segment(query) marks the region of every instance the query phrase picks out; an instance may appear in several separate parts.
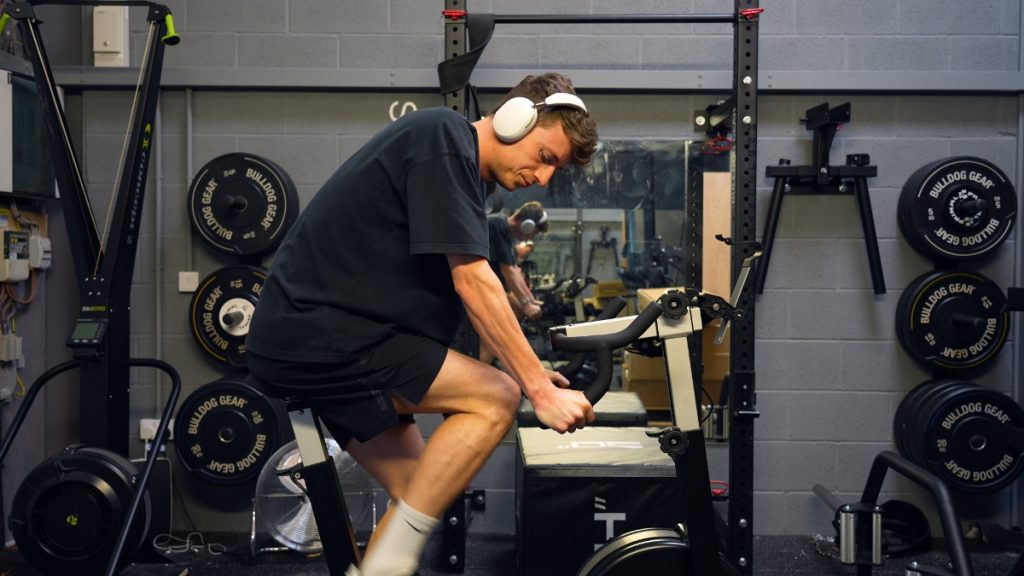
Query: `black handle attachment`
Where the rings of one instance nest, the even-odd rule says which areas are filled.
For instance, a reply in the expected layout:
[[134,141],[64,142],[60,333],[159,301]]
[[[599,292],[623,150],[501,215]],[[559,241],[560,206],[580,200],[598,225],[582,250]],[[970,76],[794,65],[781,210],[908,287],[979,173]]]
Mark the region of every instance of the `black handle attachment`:
[[[558,372],[571,381],[583,366],[587,356],[587,352],[577,352],[566,365],[558,369]],[[625,299],[620,296],[616,296],[607,303],[595,320],[604,320],[616,317],[625,307],[627,303]]]
[[570,337],[560,331],[552,331],[550,336],[553,347],[569,352],[595,353],[597,362],[597,377],[582,393],[592,405],[597,403],[607,391],[611,383],[612,371],[612,350],[622,347],[639,338],[664,312],[659,303],[653,302],[625,328],[617,332],[607,334]]

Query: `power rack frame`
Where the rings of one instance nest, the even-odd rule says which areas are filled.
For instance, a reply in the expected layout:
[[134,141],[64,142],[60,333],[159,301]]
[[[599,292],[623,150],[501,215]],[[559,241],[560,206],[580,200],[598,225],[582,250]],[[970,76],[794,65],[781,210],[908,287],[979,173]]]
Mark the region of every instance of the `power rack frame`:
[[[734,31],[734,50],[732,90],[735,162],[733,172],[732,265],[732,277],[739,277],[743,261],[753,256],[757,247],[756,230],[756,143],[758,80],[758,60],[759,0],[733,0],[733,12],[722,14],[661,15],[614,14],[514,15],[469,14],[466,0],[445,0],[445,60],[438,67],[444,104],[452,109],[468,115],[477,106],[469,84],[469,77],[496,24],[571,24],[594,23],[630,24],[661,23],[732,23]],[[728,512],[727,557],[746,576],[753,571],[753,476],[754,420],[759,414],[756,408],[754,359],[755,335],[754,293],[748,285],[735,305],[747,311],[744,318],[732,321],[730,345],[731,426],[729,432],[729,471],[730,493]],[[461,566],[461,554],[455,564]]]

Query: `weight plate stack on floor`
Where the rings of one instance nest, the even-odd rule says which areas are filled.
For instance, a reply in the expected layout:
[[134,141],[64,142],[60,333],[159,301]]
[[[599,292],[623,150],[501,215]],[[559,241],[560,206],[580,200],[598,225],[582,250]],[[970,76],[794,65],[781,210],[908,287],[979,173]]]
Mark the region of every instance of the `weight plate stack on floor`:
[[[21,484],[14,497],[9,523],[19,551],[35,567],[47,574],[101,574],[108,564],[132,500],[134,479],[139,472],[130,461],[111,451],[74,445],[37,466]],[[138,550],[149,527],[151,504],[147,491],[124,548],[126,558]]]
[[227,377],[202,386],[187,397],[181,405],[174,423],[175,447],[180,460],[189,472],[207,483],[223,486],[240,486],[256,478],[269,458],[278,448],[284,433],[282,423],[286,421],[280,403],[267,397],[246,383],[243,378]]
[[985,493],[997,491],[1010,485],[1024,472],[1024,464],[1019,450],[1014,450],[1007,441],[1006,426],[1024,427],[1024,410],[1013,399],[1002,393],[968,382],[953,380],[936,380],[919,385],[906,396],[898,408],[894,422],[894,438],[901,454],[936,474],[950,487],[964,492]]
[[[625,533],[615,538],[595,552],[581,567],[577,576],[699,576],[691,570],[690,545],[675,530],[664,528],[646,528]],[[739,571],[728,562],[724,555],[720,554],[720,575],[725,576],[739,576]]]
[[935,260],[963,261],[983,258],[992,254],[1005,240],[1014,226],[1017,208],[1016,193],[1011,182],[998,167],[984,159],[967,156],[959,156],[939,160],[925,165],[913,173],[904,185],[898,204],[898,225],[905,239],[918,252]]
[[246,365],[245,342],[252,316],[267,274],[265,269],[252,266],[227,266],[216,271],[201,281],[191,300],[190,311],[192,334],[196,342],[209,358],[228,367],[245,369]]
[[282,168],[266,158],[247,153],[229,153],[218,157],[205,164],[193,179],[189,191],[189,211],[193,228],[210,247],[218,251],[239,256],[265,255],[277,246],[295,221],[299,211],[298,193],[291,178]]
[[896,331],[898,339],[904,349],[915,361],[937,373],[954,375],[980,371],[987,368],[1006,342],[1010,324],[1006,296],[994,282],[977,272],[937,270],[920,276],[909,284],[898,301],[896,313]]

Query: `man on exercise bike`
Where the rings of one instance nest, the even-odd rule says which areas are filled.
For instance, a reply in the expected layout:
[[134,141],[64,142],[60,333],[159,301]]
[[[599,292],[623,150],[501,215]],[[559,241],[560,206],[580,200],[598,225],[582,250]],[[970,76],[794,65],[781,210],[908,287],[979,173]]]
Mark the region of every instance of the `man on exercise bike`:
[[[518,320],[538,318],[541,314],[541,302],[535,298],[519,265],[519,248],[516,242],[531,242],[540,234],[547,231],[548,225],[547,214],[540,202],[530,201],[521,206],[508,216],[501,214],[488,217],[487,222],[489,242],[489,262],[496,275],[503,284],[511,307]],[[491,365],[498,356],[481,342],[479,357],[481,362]]]
[[[307,206],[277,252],[250,325],[246,352],[250,371],[274,396],[308,398],[334,438],[387,490],[394,502],[371,537],[361,566],[350,574],[399,576],[414,574],[425,541],[445,509],[460,495],[512,425],[523,392],[528,396],[541,422],[559,432],[572,432],[593,421],[593,408],[580,392],[568,389],[566,378],[544,369],[522,333],[501,284],[488,263],[488,237],[481,181],[494,182],[509,190],[548,183],[556,169],[589,163],[597,141],[596,125],[566,77],[552,73],[524,78],[509,94],[495,113],[471,124],[453,110],[438,108],[407,114],[383,130],[338,169]],[[500,357],[507,374],[448,348],[464,309],[483,342]],[[450,413],[426,444],[411,415],[417,413]]]

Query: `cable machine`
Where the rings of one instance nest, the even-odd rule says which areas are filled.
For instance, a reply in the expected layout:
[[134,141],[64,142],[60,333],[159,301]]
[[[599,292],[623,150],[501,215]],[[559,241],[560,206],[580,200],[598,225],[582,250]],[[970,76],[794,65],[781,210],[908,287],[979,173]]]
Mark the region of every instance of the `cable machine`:
[[[180,390],[180,379],[172,366],[159,360],[130,358],[130,296],[148,166],[152,155],[153,129],[165,46],[179,43],[168,7],[143,0],[17,0],[6,5],[0,20],[0,32],[14,19],[32,67],[47,129],[78,284],[80,312],[66,341],[75,358],[47,370],[31,386],[0,448],[2,462],[40,388],[59,373],[77,368],[80,373],[80,441],[88,448],[75,444],[36,468],[17,492],[10,522],[21,552],[31,563],[47,573],[98,572],[105,566],[107,575],[115,573],[124,553],[134,553],[141,545],[149,522],[147,484],[167,431],[167,427]],[[96,223],[57,88],[42,41],[33,7],[44,4],[137,6],[147,8],[148,35],[130,115],[130,120],[105,230],[102,235]],[[154,367],[170,376],[173,385],[151,451],[140,476],[128,459],[130,367]],[[79,508],[96,511],[98,515],[78,514]]]
[[[445,106],[467,115],[478,113],[474,87],[468,81],[497,24],[566,24],[599,23],[637,24],[652,23],[732,23],[734,31],[734,41],[732,113],[735,128],[732,235],[728,240],[732,248],[732,278],[743,274],[742,263],[754,257],[756,246],[756,150],[758,51],[758,19],[762,11],[757,0],[733,0],[733,12],[724,14],[668,15],[577,14],[557,15],[501,15],[468,13],[467,0],[445,0],[445,60],[437,66]],[[745,317],[732,321],[730,345],[731,420],[729,430],[729,470],[730,496],[728,512],[727,557],[745,575],[752,574],[753,530],[753,472],[754,420],[758,415],[755,402],[754,342],[754,297],[749,289],[740,293],[733,303],[746,311]],[[451,545],[446,531],[443,548],[447,556]],[[699,263],[693,277],[700,278]],[[461,568],[461,553],[455,563]],[[456,525],[464,525],[456,516]]]
[[[34,0],[9,3],[2,19],[17,22],[33,71],[44,114],[74,263],[80,298],[80,314],[67,341],[76,358],[82,361],[81,378],[90,388],[80,399],[81,441],[127,455],[129,414],[129,371],[130,291],[135,262],[147,171],[152,151],[153,127],[165,44],[174,45],[180,40],[174,31],[172,15],[165,6],[142,0],[85,1],[69,0]],[[149,8],[150,31],[131,111],[131,119],[105,236],[101,237],[93,212],[58,91],[41,38],[33,7],[42,4],[140,6]]]

